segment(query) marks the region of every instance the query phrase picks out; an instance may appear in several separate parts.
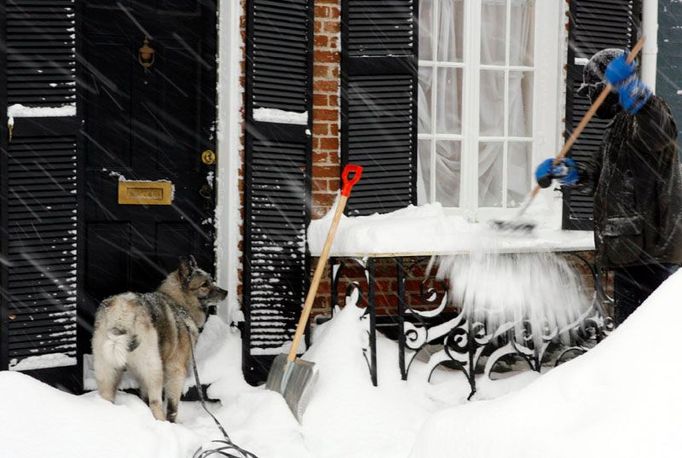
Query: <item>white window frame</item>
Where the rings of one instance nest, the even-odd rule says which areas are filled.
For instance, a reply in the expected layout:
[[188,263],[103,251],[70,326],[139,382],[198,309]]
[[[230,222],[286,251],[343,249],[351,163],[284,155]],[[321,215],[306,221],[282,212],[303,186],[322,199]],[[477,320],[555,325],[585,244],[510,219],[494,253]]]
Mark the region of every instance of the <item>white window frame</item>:
[[[436,61],[419,60],[419,66],[425,65],[433,69],[432,88],[437,88],[438,68],[463,68],[463,79],[461,127],[461,134],[436,134],[435,104],[430,103],[432,133],[418,133],[418,139],[431,141],[430,172],[435,175],[436,160],[435,145],[438,140],[455,140],[461,142],[460,195],[460,207],[446,207],[447,213],[462,215],[473,221],[481,221],[501,217],[510,217],[517,213],[519,208],[504,208],[478,207],[478,154],[480,141],[504,141],[504,181],[503,190],[507,188],[507,144],[511,141],[529,141],[525,138],[506,136],[508,128],[509,96],[505,97],[505,137],[479,136],[479,125],[480,71],[488,69],[500,70],[504,66],[506,77],[510,71],[531,71],[533,75],[533,109],[531,169],[529,179],[529,189],[535,184],[532,173],[536,164],[556,154],[561,143],[560,133],[563,117],[561,111],[562,81],[564,25],[562,18],[565,8],[562,1],[535,0],[534,58],[532,67],[516,66],[482,65],[480,61],[481,45],[481,22],[482,0],[464,0],[463,60],[459,63],[440,63]],[[431,196],[435,196],[435,180],[429,180],[430,189],[425,196],[419,196],[419,202],[428,202]],[[507,3],[507,55],[509,55],[510,16],[509,12],[511,3]],[[555,205],[549,218],[557,218],[556,212],[561,212],[560,205]],[[505,93],[508,93],[509,78],[505,78]],[[437,58],[436,47],[432,45],[435,60]],[[432,16],[438,17],[438,6]]]

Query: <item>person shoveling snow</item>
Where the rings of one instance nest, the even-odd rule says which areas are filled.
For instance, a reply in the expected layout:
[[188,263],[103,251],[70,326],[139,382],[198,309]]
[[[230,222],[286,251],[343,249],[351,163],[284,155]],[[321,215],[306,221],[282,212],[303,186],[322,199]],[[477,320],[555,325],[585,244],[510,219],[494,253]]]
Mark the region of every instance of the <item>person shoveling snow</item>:
[[669,105],[636,78],[636,65],[627,63],[624,51],[617,49],[605,49],[595,54],[585,67],[582,85],[578,91],[579,95],[589,98],[593,103],[608,82],[618,91],[611,93],[597,111],[596,117],[612,121],[605,133],[599,152],[583,168],[570,158],[555,166],[552,159],[547,159],[535,170],[539,185],[547,188],[553,179],[559,180],[562,185],[579,189],[588,194],[594,194],[594,222],[598,264],[604,269],[615,270],[615,322],[620,325],[682,262],[682,178],[676,145],[677,129]]

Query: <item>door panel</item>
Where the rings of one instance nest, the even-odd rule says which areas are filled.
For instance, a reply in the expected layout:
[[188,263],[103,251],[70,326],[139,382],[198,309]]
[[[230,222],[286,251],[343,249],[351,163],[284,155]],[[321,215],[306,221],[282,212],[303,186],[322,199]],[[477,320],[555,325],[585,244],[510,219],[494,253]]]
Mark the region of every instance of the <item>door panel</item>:
[[85,289],[93,291],[101,291],[105,296],[117,293],[117,286],[128,283],[130,276],[130,225],[126,222],[106,222],[104,223],[90,223],[87,228],[86,237],[87,241],[86,248],[87,257],[85,262],[89,269]]
[[[214,209],[213,183],[206,180],[216,165],[204,165],[201,160],[202,151],[215,148],[211,130],[215,120],[215,2],[176,1],[126,1],[112,9],[110,2],[86,1],[83,7],[83,49],[81,59],[84,69],[84,156],[87,192],[85,214],[88,237],[85,273],[85,314],[92,317],[99,301],[108,295],[128,290],[153,291],[167,274],[177,267],[178,257],[193,254],[202,267],[213,270],[214,231],[211,223]],[[118,203],[119,180],[170,181],[174,187],[173,205],[124,205]]]

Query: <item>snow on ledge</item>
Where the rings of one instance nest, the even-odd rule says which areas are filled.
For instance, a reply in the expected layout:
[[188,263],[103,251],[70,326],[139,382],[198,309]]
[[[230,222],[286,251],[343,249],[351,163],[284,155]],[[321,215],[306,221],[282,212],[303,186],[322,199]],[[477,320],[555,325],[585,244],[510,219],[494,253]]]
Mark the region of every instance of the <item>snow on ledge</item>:
[[7,116],[11,118],[42,117],[67,117],[76,115],[76,105],[75,104],[69,104],[53,107],[29,107],[19,104],[15,104],[8,107],[7,112]]
[[9,369],[15,371],[23,371],[59,367],[72,366],[77,364],[77,358],[61,353],[54,353],[35,356],[30,356],[19,361],[14,359],[10,362]]
[[253,120],[261,122],[267,122],[283,124],[287,124],[306,125],[308,122],[308,112],[306,111],[301,113],[269,108],[258,108],[253,111]]
[[[595,249],[592,231],[567,231],[539,225],[532,234],[508,233],[492,230],[487,223],[471,223],[461,216],[448,215],[439,203],[409,207],[389,213],[358,217],[342,217],[331,251],[331,256],[363,257],[368,256],[401,256],[462,254],[481,249],[510,253],[514,252],[575,251],[590,251]],[[332,220],[334,208],[322,218],[311,222],[308,228],[308,241],[311,254],[315,256],[320,254]]]

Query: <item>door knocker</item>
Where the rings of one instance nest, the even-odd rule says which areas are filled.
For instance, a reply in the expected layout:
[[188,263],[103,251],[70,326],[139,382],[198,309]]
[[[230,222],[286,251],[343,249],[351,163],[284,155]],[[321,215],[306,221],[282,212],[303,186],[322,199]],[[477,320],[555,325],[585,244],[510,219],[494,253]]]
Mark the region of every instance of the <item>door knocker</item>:
[[138,61],[147,72],[151,68],[154,63],[155,59],[155,50],[149,44],[149,40],[145,36],[143,46],[140,47],[138,51]]

